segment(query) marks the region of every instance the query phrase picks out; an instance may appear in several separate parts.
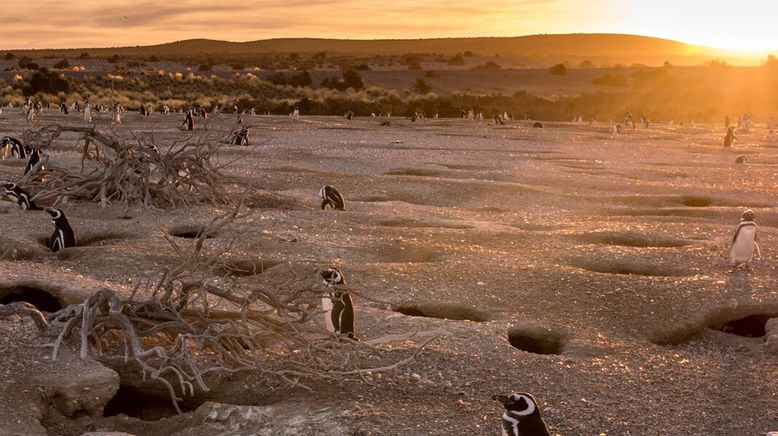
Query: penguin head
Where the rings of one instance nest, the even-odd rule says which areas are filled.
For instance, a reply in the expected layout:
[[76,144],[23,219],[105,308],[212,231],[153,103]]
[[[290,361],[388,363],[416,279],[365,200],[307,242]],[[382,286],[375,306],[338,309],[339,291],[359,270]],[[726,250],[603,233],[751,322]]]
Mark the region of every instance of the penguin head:
[[520,416],[530,416],[532,415],[539,416],[540,412],[535,398],[530,393],[514,393],[506,396],[502,395],[494,395],[492,398],[502,403],[506,410]]
[[44,208],[45,212],[46,212],[52,216],[52,220],[53,222],[64,217],[64,213],[59,209],[53,208]]
[[17,185],[15,183],[11,182],[4,182],[3,185],[6,192],[13,191],[16,189],[17,189]]
[[320,276],[323,278],[325,286],[334,286],[332,285],[346,284],[342,273],[339,268],[330,267],[319,272]]
[[741,221],[754,221],[755,219],[755,215],[753,211],[749,209],[745,211],[744,211],[741,217]]
[[331,189],[331,186],[327,185],[325,185],[320,189],[319,194],[322,199],[326,199],[326,191],[329,189]]

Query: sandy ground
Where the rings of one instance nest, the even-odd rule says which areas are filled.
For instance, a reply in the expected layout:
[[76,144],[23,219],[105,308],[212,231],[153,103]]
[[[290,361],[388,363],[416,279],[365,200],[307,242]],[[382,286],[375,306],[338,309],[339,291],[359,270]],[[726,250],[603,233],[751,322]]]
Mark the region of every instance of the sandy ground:
[[[357,381],[313,384],[313,391],[279,386],[272,391],[248,378],[228,381],[209,400],[253,406],[282,405],[285,411],[326,413],[340,434],[498,434],[500,406],[491,395],[523,390],[537,396],[550,431],[560,434],[655,434],[756,435],[778,430],[778,362],[762,338],[750,338],[719,331],[721,324],[750,315],[778,315],[776,279],[778,149],[764,146],[765,130],[740,134],[734,149],[721,148],[721,126],[659,126],[612,136],[607,125],[583,126],[549,123],[540,130],[523,121],[499,127],[481,121],[393,119],[390,127],[380,127],[377,119],[304,118],[296,123],[286,117],[246,117],[256,148],[225,147],[222,159],[240,158],[227,169],[234,182],[252,182],[277,194],[274,201],[255,204],[251,218],[256,228],[234,248],[234,256],[258,257],[278,264],[263,274],[241,278],[249,285],[291,266],[302,269],[338,265],[351,285],[371,300],[356,298],[359,337],[366,339],[392,334],[437,329],[443,333],[411,365],[394,372]],[[176,260],[163,234],[174,226],[204,224],[217,208],[205,206],[184,210],[102,209],[92,204],[70,204],[64,207],[81,246],[54,256],[37,242],[51,233],[50,218],[43,212],[23,212],[7,204],[0,211],[1,292],[16,280],[33,279],[58,283],[81,291],[62,292],[61,301],[106,286],[126,293],[138,278]],[[140,434],[219,434],[196,430],[203,422],[193,413],[152,422],[124,417],[75,416],[72,420],[49,414],[30,380],[31,373],[76,371],[80,364],[74,355],[50,363],[47,349],[26,347],[35,340],[32,324],[18,317],[1,321],[0,359],[5,372],[0,386],[3,434],[23,434],[39,421],[49,434],[78,434],[95,429]],[[745,207],[756,211],[763,257],[749,271],[731,272],[727,260],[732,234]],[[165,141],[181,137],[179,115],[156,115],[143,119],[128,113],[121,129]],[[317,190],[325,183],[337,187],[346,197],[347,212],[318,211]],[[50,150],[53,159],[78,165],[76,137],[65,137]],[[19,114],[5,112],[0,118],[0,133],[17,136],[27,127]],[[18,177],[24,164],[0,160],[0,180]],[[225,115],[210,121],[210,132],[230,129],[235,118]],[[510,343],[542,344],[544,354],[519,350]],[[407,356],[418,342],[395,343],[398,356]],[[78,122],[78,118],[44,114],[43,122]],[[734,164],[740,154],[747,155],[747,164]],[[253,434],[246,428],[229,434]]]

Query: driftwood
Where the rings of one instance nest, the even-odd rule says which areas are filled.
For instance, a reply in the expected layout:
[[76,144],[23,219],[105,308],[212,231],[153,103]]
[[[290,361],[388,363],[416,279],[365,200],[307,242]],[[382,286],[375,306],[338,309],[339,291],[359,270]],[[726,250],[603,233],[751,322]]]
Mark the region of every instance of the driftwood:
[[[82,149],[81,172],[71,170],[47,159],[18,181],[30,191],[36,192],[35,199],[51,199],[54,205],[70,200],[99,201],[103,207],[110,203],[125,205],[139,204],[145,207],[179,207],[207,201],[213,204],[226,204],[230,202],[230,198],[223,186],[222,168],[214,161],[221,145],[218,141],[208,141],[203,138],[192,137],[182,141],[177,141],[161,150],[152,139],[144,138],[123,139],[113,133],[100,131],[92,126],[50,126],[33,129],[25,134],[26,141],[42,151],[48,149],[54,140],[66,132],[82,133],[85,144]],[[97,167],[85,172],[84,163],[88,159],[94,160]],[[90,145],[96,150],[94,157],[89,153]]]
[[[325,330],[318,304],[322,294],[318,278],[300,278],[295,275],[280,286],[241,286],[236,281],[214,275],[214,267],[222,263],[221,258],[241,235],[227,227],[240,218],[241,199],[235,208],[215,218],[203,228],[198,238],[186,244],[168,240],[181,259],[181,263],[139,282],[128,298],[122,298],[112,290],[104,288],[89,296],[83,303],[69,306],[45,318],[31,305],[24,303],[0,307],[0,316],[16,313],[32,316],[39,328],[56,337],[52,345],[52,358],[56,359],[61,348],[70,344],[77,347],[82,358],[92,355],[117,355],[140,366],[144,379],[161,383],[167,388],[176,409],[183,396],[209,390],[205,376],[212,373],[256,372],[269,382],[281,381],[305,388],[306,380],[326,378],[360,377],[369,372],[391,371],[412,361],[423,348],[437,337],[436,332],[405,335],[391,335],[362,343],[339,337]],[[365,362],[385,361],[388,352],[377,347],[388,342],[411,340],[415,338],[426,340],[403,359],[376,368]],[[221,246],[205,239],[218,233],[232,233]]]

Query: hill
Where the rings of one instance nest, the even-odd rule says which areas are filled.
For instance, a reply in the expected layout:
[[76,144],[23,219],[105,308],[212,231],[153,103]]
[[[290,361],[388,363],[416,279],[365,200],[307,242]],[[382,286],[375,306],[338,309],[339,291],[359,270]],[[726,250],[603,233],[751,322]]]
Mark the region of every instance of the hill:
[[325,52],[330,55],[367,56],[379,55],[390,56],[411,53],[433,53],[447,55],[468,52],[484,55],[496,55],[510,57],[573,59],[612,59],[620,61],[654,63],[661,58],[683,64],[699,63],[707,59],[724,58],[739,63],[749,63],[751,59],[764,56],[760,54],[746,55],[664,39],[633,35],[611,34],[547,34],[515,37],[489,37],[465,38],[358,40],[298,38],[271,39],[245,42],[235,42],[201,39],[194,39],[150,46],[99,48],[34,50],[13,50],[14,52],[36,57],[62,56],[73,57],[85,52],[92,56],[158,56],[180,59],[210,55],[244,57],[288,53],[316,53]]

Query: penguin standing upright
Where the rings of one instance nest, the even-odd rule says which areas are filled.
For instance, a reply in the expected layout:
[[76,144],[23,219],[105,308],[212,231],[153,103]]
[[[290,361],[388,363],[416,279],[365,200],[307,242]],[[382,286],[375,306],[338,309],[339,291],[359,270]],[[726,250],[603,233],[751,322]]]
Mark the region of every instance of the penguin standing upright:
[[755,216],[753,211],[749,209],[743,212],[740,222],[736,229],[733,239],[731,251],[731,259],[734,269],[738,269],[741,266],[748,268],[748,263],[753,259],[754,251],[761,257],[761,252],[757,242],[757,226],[755,222]]
[[[353,303],[350,293],[346,290],[338,289],[332,289],[322,296],[322,308],[324,312],[326,326],[329,331],[341,334],[345,334],[348,338],[356,340],[355,333],[355,315]],[[345,281],[342,273],[338,268],[331,267],[319,272],[327,288],[333,288],[340,285],[345,285]]]
[[5,147],[10,147],[11,155],[16,158],[23,159],[27,157],[27,151],[20,140],[9,136],[4,136],[0,141],[0,148]]
[[76,244],[74,233],[62,210],[54,208],[47,208],[44,210],[52,216],[52,222],[54,226],[54,231],[49,242],[49,247],[53,252],[57,252],[65,248],[74,247]]
[[185,118],[181,126],[185,126],[186,130],[189,131],[193,131],[194,127],[193,114],[193,112],[190,108],[186,113]]
[[19,206],[24,210],[40,210],[40,208],[30,199],[30,195],[15,183],[11,182],[5,182],[4,185],[4,190],[5,194],[14,198]]
[[330,185],[326,185],[321,188],[319,193],[321,198],[322,198],[321,209],[334,209],[342,211],[345,211],[345,201],[343,197],[340,192]]
[[549,436],[550,434],[542,417],[536,400],[530,393],[514,393],[508,396],[498,395],[493,396],[493,399],[502,403],[506,409],[501,418],[501,436]]
[[41,158],[41,154],[40,150],[36,148],[30,154],[30,156],[27,164],[24,171],[24,174],[27,174],[29,172],[40,162]]
[[726,147],[731,147],[734,142],[736,138],[734,134],[735,127],[733,126],[729,126],[723,142],[723,146]]

